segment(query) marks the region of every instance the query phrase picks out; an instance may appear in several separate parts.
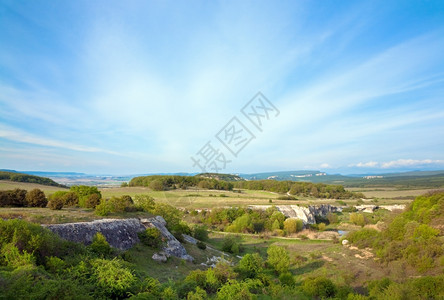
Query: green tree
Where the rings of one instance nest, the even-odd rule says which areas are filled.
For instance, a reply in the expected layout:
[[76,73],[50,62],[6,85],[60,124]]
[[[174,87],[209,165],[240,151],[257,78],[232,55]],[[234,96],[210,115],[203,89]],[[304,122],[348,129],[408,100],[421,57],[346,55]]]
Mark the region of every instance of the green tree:
[[262,259],[258,253],[253,253],[255,254],[248,254],[244,255],[242,259],[240,260],[238,265],[238,269],[243,276],[247,278],[255,278],[258,274],[262,272],[263,268],[263,261]]
[[71,186],[70,191],[76,193],[79,199],[79,203],[80,207],[86,207],[86,201],[91,194],[98,194],[101,199],[102,197],[101,192],[96,188],[98,187],[91,186],[79,185],[77,186]]
[[267,260],[267,264],[279,273],[282,273],[287,272],[290,264],[290,259],[288,253],[285,248],[278,246],[273,245],[268,248],[267,253],[268,257]]

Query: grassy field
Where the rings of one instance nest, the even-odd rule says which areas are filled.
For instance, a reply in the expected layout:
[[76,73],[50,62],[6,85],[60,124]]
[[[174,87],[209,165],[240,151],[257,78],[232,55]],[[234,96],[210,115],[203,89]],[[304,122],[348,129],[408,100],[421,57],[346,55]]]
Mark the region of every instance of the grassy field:
[[[297,197],[299,200],[278,200],[280,194],[264,191],[241,190],[240,193],[231,191],[209,190],[191,189],[185,190],[153,191],[146,187],[111,187],[109,188],[100,188],[103,198],[109,198],[113,196],[119,197],[123,195],[129,195],[133,197],[138,194],[147,194],[151,196],[159,202],[166,203],[180,208],[191,209],[202,209],[206,208],[239,206],[258,205],[310,205],[323,204],[342,205],[334,199],[317,199],[310,197]],[[414,189],[408,190],[389,187],[385,188],[351,188],[349,190],[363,192],[367,198],[378,198],[378,205],[389,204],[407,204],[417,196],[426,193],[429,189]],[[0,181],[0,190],[5,190],[19,188],[29,190],[36,188],[42,189],[47,196],[59,190],[67,190],[62,188],[46,186],[36,184],[5,181]],[[356,205],[358,200],[341,200],[348,205]],[[364,201],[368,204],[373,204],[372,199]]]
[[394,199],[410,198],[411,200],[417,196],[424,194],[434,189],[399,189],[391,187],[384,187],[382,188],[348,188],[347,190],[364,193],[368,198]]
[[22,189],[28,190],[28,191],[36,188],[40,189],[45,192],[45,194],[49,195],[50,194],[60,190],[69,190],[64,188],[58,187],[49,186],[31,183],[17,182],[16,182],[4,180],[0,180],[0,190],[9,190],[17,188]]

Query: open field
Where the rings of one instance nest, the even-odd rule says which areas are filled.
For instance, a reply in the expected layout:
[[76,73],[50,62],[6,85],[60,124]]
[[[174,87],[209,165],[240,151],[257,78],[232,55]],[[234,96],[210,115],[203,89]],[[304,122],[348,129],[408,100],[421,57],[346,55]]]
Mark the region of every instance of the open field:
[[413,199],[415,197],[426,193],[435,189],[399,189],[392,187],[380,187],[378,188],[348,188],[346,189],[355,192],[360,192],[364,193],[366,197],[371,198],[394,199],[405,198],[409,198]]
[[36,188],[40,189],[46,193],[47,195],[57,191],[63,190],[67,190],[69,189],[59,187],[49,186],[31,183],[21,182],[15,182],[7,180],[0,180],[0,190],[9,190],[17,188],[22,189],[28,190],[28,191]]
[[[235,191],[208,190],[196,189],[161,191],[154,191],[146,187],[111,187],[109,188],[99,188],[104,198],[109,198],[113,196],[119,197],[123,195],[129,195],[133,197],[138,194],[146,194],[151,196],[159,202],[166,203],[180,208],[189,209],[202,209],[206,208],[257,205],[307,205],[324,204],[341,205],[336,199],[316,199],[312,197],[297,197],[297,200],[279,200],[278,198],[281,194],[265,191],[243,190],[239,192]],[[397,189],[393,187],[382,188],[350,188],[349,190],[354,191],[363,192],[367,198],[378,198],[377,204],[381,205],[386,204],[407,204],[412,201],[415,197],[431,190],[427,189]],[[47,196],[56,191],[67,189],[56,187],[47,186],[36,184],[6,181],[2,180],[0,183],[0,190],[5,190],[17,188],[29,190],[36,188],[43,190]],[[341,200],[341,203],[345,203],[348,205],[356,205],[357,200]],[[366,200],[369,204],[371,204],[371,200]]]
[[81,208],[67,207],[60,210],[52,210],[48,208],[11,207],[11,208],[0,207],[0,218],[5,219],[10,219],[19,218],[30,222],[42,224],[55,224],[77,222],[84,222],[102,219],[141,218],[151,217],[152,215],[146,212],[134,212],[112,213],[105,217],[95,215],[94,210]]

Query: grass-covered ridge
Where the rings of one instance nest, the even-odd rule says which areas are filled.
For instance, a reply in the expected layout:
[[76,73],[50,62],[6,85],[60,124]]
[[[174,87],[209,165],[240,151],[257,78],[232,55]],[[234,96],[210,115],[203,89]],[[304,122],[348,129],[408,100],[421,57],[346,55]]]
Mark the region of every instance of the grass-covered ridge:
[[39,184],[48,186],[61,187],[67,187],[65,186],[57,183],[51,179],[49,178],[37,176],[14,172],[0,171],[0,180],[8,180],[16,182],[22,182]]

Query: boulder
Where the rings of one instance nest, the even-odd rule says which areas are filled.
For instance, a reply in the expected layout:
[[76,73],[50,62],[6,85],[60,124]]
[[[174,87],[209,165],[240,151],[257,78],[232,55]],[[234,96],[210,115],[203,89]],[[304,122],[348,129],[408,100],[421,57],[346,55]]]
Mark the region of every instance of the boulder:
[[162,236],[166,241],[166,246],[164,246],[162,250],[164,251],[167,257],[173,256],[189,261],[194,261],[194,258],[188,254],[186,250],[180,242],[170,233],[166,227],[166,221],[160,216],[150,218],[146,219],[141,219],[140,222],[146,227],[153,227],[157,228],[160,232]]
[[160,252],[158,253],[154,253],[152,257],[152,259],[158,262],[165,262],[167,261],[167,257],[164,252]]

